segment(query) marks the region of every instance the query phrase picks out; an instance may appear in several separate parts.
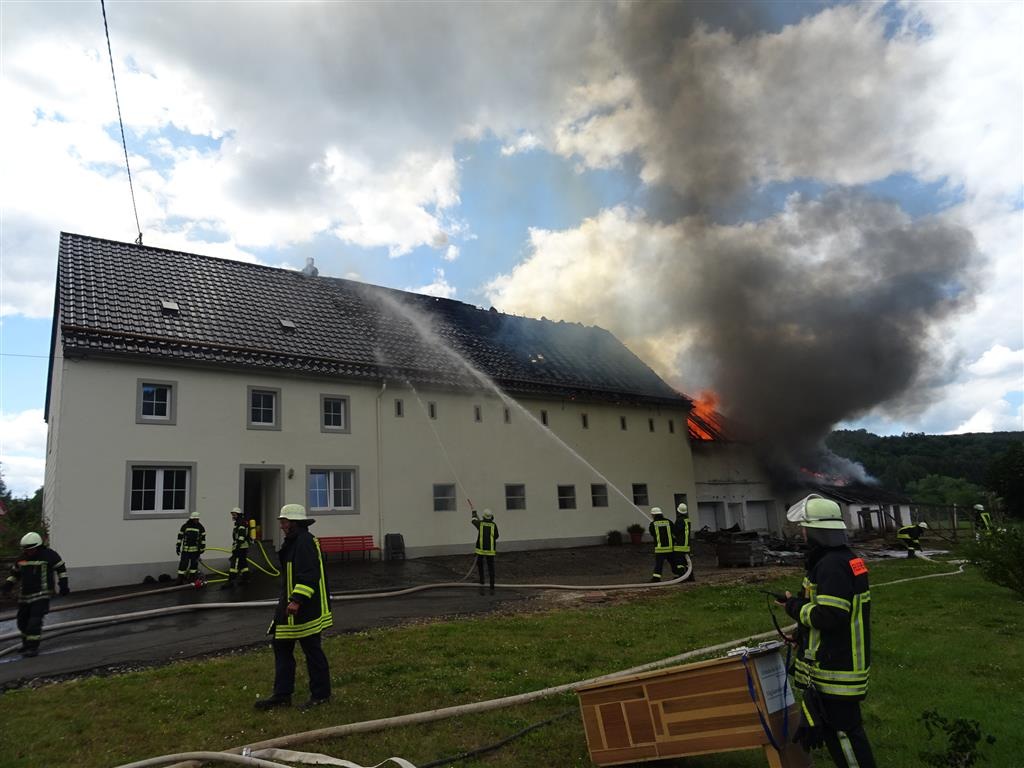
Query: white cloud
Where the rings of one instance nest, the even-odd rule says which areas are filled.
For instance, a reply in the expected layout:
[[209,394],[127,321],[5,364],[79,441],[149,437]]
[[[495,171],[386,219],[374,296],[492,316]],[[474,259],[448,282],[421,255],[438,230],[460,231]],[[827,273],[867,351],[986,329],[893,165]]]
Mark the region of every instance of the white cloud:
[[967,370],[978,376],[990,376],[1002,374],[1016,375],[1018,383],[1024,385],[1024,349],[1012,350],[1002,345],[995,345],[984,353],[978,360],[967,366]]
[[16,496],[30,496],[43,485],[44,478],[46,437],[47,431],[42,409],[32,409],[16,413],[0,413],[0,463],[5,481],[10,491]]
[[445,279],[445,273],[443,269],[437,268],[434,271],[434,280],[429,284],[417,287],[408,287],[404,289],[415,293],[433,296],[441,298],[453,298],[458,290]]

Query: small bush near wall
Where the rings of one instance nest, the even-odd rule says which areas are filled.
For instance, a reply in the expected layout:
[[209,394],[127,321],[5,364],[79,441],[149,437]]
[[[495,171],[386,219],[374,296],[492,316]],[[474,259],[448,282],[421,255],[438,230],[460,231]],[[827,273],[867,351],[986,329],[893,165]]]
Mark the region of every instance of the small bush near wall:
[[610,530],[607,534],[607,544],[614,546],[622,545],[623,541],[623,535],[621,531],[617,530]]

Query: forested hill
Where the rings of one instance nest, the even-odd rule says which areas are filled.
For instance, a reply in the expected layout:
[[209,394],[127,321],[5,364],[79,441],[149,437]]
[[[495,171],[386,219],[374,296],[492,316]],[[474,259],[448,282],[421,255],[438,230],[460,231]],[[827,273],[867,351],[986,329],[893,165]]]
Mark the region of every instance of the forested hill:
[[952,435],[929,435],[921,433],[905,433],[899,436],[879,436],[862,429],[853,431],[839,430],[832,432],[825,442],[834,453],[860,463],[888,489],[906,491],[909,484],[931,475],[959,478],[982,487],[990,485],[992,467],[1009,454],[1016,454],[1024,445],[1024,432],[975,433]]

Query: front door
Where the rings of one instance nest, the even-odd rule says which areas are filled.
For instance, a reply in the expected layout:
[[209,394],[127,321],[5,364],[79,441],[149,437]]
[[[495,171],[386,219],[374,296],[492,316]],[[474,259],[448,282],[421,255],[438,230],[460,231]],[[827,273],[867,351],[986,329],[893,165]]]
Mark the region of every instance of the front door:
[[242,467],[242,508],[245,519],[255,521],[256,527],[256,539],[276,547],[280,542],[280,531],[277,518],[282,504],[282,467],[268,467],[261,465],[257,467]]

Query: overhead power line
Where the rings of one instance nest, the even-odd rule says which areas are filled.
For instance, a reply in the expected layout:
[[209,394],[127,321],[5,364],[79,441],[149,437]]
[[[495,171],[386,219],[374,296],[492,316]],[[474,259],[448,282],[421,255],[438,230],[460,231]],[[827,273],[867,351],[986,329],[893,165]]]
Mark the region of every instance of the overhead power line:
[[132,202],[138,236],[135,243],[142,246],[142,234],[138,216],[136,203],[130,169],[124,129],[116,83],[116,79],[108,26],[104,0],[100,0],[111,68],[112,78],[123,147]]

